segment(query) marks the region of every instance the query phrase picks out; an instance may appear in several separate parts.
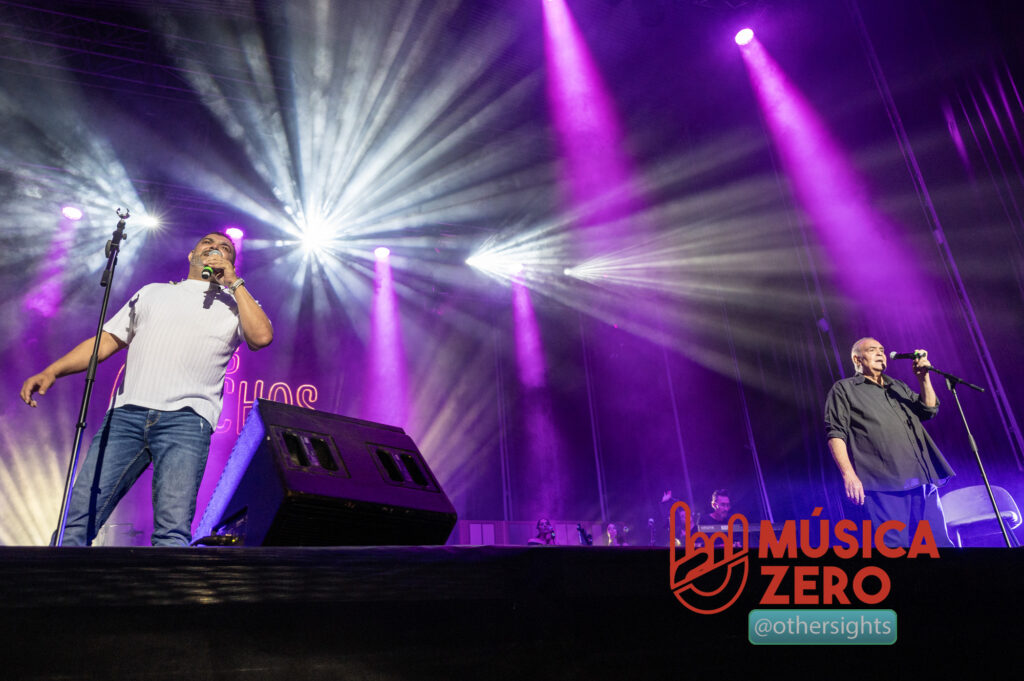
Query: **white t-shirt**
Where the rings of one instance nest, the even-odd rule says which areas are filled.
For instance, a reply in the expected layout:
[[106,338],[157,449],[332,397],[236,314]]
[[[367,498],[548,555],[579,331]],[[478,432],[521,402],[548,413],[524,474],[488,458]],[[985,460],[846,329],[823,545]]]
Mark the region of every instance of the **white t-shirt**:
[[232,296],[213,283],[188,279],[179,283],[150,284],[140,289],[102,328],[128,345],[126,367],[123,380],[117,392],[113,406],[134,405],[150,409],[169,411],[191,408],[215,427],[221,410],[225,372],[231,357],[243,339],[236,303]]

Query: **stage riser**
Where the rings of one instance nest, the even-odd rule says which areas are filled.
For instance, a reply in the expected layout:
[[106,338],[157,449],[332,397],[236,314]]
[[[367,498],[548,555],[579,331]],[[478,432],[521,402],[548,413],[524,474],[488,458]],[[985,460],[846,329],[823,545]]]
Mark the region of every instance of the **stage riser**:
[[756,607],[766,582],[755,558],[748,587],[735,605],[719,615],[699,616],[680,605],[669,590],[667,549],[537,547],[527,548],[421,547],[344,549],[0,549],[0,629],[6,678],[108,678],[329,679],[576,678],[651,678],[717,670],[726,659],[731,674],[755,674],[771,665],[799,665],[824,669],[856,661],[865,668],[902,669],[909,662],[922,673],[954,670],[969,660],[980,673],[996,671],[1006,634],[1017,627],[1016,580],[1024,565],[1024,552],[1000,550],[943,551],[939,559],[849,561],[851,571],[868,564],[882,565],[892,579],[893,593],[880,607],[895,610],[900,621],[897,644],[886,647],[754,647],[746,639],[748,611]]

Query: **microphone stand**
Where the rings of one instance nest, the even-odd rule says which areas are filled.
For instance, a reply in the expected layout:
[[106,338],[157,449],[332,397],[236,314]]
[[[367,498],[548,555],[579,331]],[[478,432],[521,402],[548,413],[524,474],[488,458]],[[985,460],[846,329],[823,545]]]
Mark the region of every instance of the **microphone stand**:
[[116,265],[121,241],[126,239],[124,232],[127,220],[130,216],[129,211],[118,208],[116,213],[120,219],[116,226],[111,239],[107,241],[105,248],[107,263],[101,277],[100,285],[105,288],[92,354],[88,366],[84,391],[78,419],[71,458],[67,473],[55,543],[58,547],[62,545],[67,518],[68,506],[72,490],[72,481],[77,465],[86,423],[86,419],[96,372],[100,345],[110,294],[112,281]]
[[963,409],[956,390],[957,386],[961,384],[979,392],[985,392],[984,388],[951,374],[940,370],[930,365],[927,369],[944,377],[947,387],[952,394],[956,403],[966,431],[970,445],[977,463],[994,512],[1007,547],[1012,548],[1010,536],[1001,515],[979,453],[975,440],[971,432]]

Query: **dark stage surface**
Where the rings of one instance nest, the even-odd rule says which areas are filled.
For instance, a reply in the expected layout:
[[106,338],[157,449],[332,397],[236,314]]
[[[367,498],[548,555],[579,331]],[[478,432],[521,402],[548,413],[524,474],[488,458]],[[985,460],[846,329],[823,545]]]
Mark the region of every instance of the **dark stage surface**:
[[893,646],[755,646],[747,641],[747,618],[767,585],[754,558],[750,582],[737,603],[719,615],[696,615],[682,606],[668,589],[668,549],[557,547],[413,547],[409,548],[254,549],[91,549],[7,548],[0,550],[0,634],[5,678],[215,678],[236,679],[353,678],[384,679],[507,678],[679,678],[695,671],[779,676],[799,673],[841,677],[968,668],[997,670],[1013,652],[1012,632],[1018,629],[1018,580],[1024,559],[1020,550],[974,549],[943,551],[939,559],[870,559],[889,573],[893,592],[877,608],[896,611],[899,637]]

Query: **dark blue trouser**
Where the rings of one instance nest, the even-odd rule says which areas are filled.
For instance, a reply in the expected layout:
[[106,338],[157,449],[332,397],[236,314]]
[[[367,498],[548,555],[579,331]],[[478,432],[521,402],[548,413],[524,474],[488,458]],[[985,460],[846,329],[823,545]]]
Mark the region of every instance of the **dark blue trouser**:
[[866,491],[864,509],[874,528],[889,520],[895,520],[903,522],[905,526],[901,532],[890,530],[886,532],[884,539],[886,545],[892,547],[908,547],[921,520],[928,520],[937,546],[949,547],[953,545],[948,535],[938,493],[934,486],[926,485],[906,491],[895,492]]

